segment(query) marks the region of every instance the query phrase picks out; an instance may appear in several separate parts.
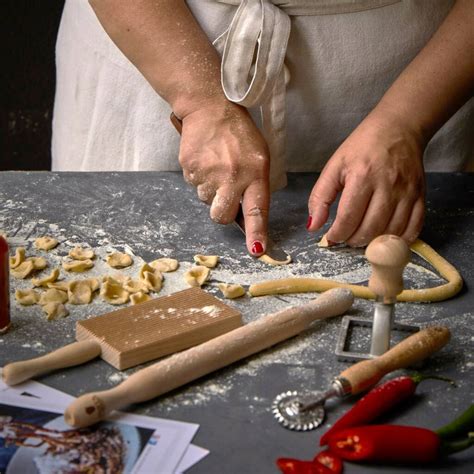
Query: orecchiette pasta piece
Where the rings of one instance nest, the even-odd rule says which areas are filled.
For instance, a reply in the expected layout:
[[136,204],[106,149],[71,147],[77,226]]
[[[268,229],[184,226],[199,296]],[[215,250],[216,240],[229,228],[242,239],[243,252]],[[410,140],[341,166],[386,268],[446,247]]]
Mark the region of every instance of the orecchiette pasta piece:
[[210,275],[210,268],[203,266],[196,266],[185,272],[184,277],[185,281],[192,287],[199,287],[203,285],[208,279]]
[[93,293],[90,282],[85,280],[75,280],[70,282],[68,292],[68,302],[72,304],[77,305],[87,304],[91,302]]
[[324,234],[319,242],[317,243],[318,247],[326,248],[330,246],[328,241],[327,238],[327,234]]
[[19,265],[25,261],[25,256],[26,252],[24,247],[18,247],[16,250],[15,255],[14,257],[10,257],[9,262],[10,268],[13,269],[17,268]]
[[108,256],[106,260],[108,265],[112,267],[113,268],[124,268],[129,266],[133,264],[133,260],[131,256],[125,253],[115,252]]
[[52,283],[56,281],[59,276],[60,272],[58,268],[56,268],[52,270],[52,271],[49,275],[43,278],[33,278],[31,281],[34,287],[40,287],[40,286],[44,287],[48,286],[49,283]]
[[139,279],[144,281],[150,290],[157,292],[161,290],[162,286],[163,276],[160,271],[154,268],[149,264],[145,263],[141,268],[139,272]]
[[292,262],[292,259],[290,255],[287,255],[287,258],[284,260],[276,260],[270,256],[266,254],[262,255],[262,256],[258,257],[258,260],[273,266],[279,266],[286,265]]
[[15,297],[19,304],[26,306],[32,305],[36,304],[39,300],[39,296],[38,292],[33,289],[28,289],[24,290],[18,289],[15,292]]
[[80,246],[75,246],[74,248],[70,250],[68,255],[74,260],[82,261],[89,260],[93,259],[95,256],[95,254],[93,250],[89,248],[84,248]]
[[128,302],[129,298],[129,293],[124,289],[122,285],[107,281],[102,284],[100,293],[104,300],[111,304],[116,305],[124,304]]
[[134,305],[138,304],[151,300],[152,298],[147,294],[142,292],[138,292],[130,295],[130,299],[133,306]]
[[45,293],[41,294],[38,303],[43,306],[49,303],[64,303],[68,301],[68,296],[66,292],[57,289],[48,289]]
[[35,240],[34,245],[37,249],[44,250],[48,251],[54,248],[59,244],[58,240],[49,236],[42,236],[44,237],[40,237]]
[[34,270],[41,270],[47,267],[49,265],[48,264],[47,260],[43,257],[30,257],[25,260],[33,262]]
[[172,272],[178,269],[179,264],[178,260],[170,258],[160,258],[149,263],[150,266],[156,270],[160,271],[161,272]]
[[146,271],[143,276],[143,280],[147,286],[151,291],[158,292],[161,290],[162,286],[162,281],[163,281],[161,273],[157,271],[153,272],[154,273]]
[[94,263],[89,259],[85,260],[76,260],[69,262],[64,262],[62,266],[63,266],[64,270],[68,271],[69,272],[83,272],[93,267]]
[[46,318],[48,321],[55,320],[66,317],[69,313],[66,307],[62,303],[56,302],[51,302],[43,305],[43,310],[47,316]]
[[29,260],[27,260],[23,262],[18,266],[10,271],[11,275],[19,279],[23,279],[30,275],[35,269],[33,261]]
[[99,290],[100,287],[100,283],[99,279],[95,278],[89,278],[87,279],[81,280],[88,283],[90,287],[93,292]]
[[145,273],[147,272],[156,274],[159,278],[163,279],[163,277],[160,271],[156,269],[146,262],[145,264],[143,264],[139,271],[139,279],[144,280],[145,278]]
[[54,281],[56,282],[48,283],[47,286],[49,288],[55,289],[67,292],[69,288],[70,281]]
[[123,284],[124,289],[131,293],[131,294],[140,292],[144,293],[148,293],[149,292],[149,288],[145,280],[133,280],[131,279],[129,280]]
[[102,277],[102,282],[105,283],[107,282],[112,284],[116,284],[122,286],[130,280],[130,277],[127,276],[119,273],[112,275],[107,275]]
[[220,290],[225,298],[232,299],[240,297],[244,295],[245,294],[245,290],[241,285],[237,284],[236,284],[219,283],[218,286]]
[[201,255],[199,254],[194,256],[194,262],[200,265],[210,268],[215,268],[219,260],[219,256],[211,256]]

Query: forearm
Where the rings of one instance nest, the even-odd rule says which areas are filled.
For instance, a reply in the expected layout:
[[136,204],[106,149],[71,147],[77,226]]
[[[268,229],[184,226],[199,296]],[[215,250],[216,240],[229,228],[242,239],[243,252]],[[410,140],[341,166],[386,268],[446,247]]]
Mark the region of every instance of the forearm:
[[159,95],[167,101],[178,116],[183,117],[205,105],[215,102],[224,102],[225,98],[220,83],[220,61],[217,53],[183,1],[179,0],[90,0],[90,3],[102,25],[112,40],[143,75]]
[[470,0],[458,0],[441,26],[424,48],[406,68],[383,97],[371,115],[394,121],[410,128],[424,145],[442,125],[473,93],[474,81],[474,3]]

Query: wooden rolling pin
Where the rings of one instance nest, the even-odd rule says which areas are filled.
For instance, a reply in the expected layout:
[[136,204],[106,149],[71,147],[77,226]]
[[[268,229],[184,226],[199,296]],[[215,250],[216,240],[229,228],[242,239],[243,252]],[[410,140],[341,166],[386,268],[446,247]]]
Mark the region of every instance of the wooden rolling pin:
[[95,341],[91,340],[86,340],[73,343],[42,356],[28,360],[11,363],[3,367],[2,374],[3,381],[9,386],[13,386],[30,379],[53,371],[59,369],[71,367],[82,364],[95,358],[101,356],[101,345]]
[[132,404],[149,400],[201,377],[298,334],[309,327],[312,322],[345,313],[353,304],[353,295],[350,290],[338,288],[326,292],[317,298],[302,306],[289,308],[267,316],[241,327],[138,371],[116,387],[105,391],[86,394],[74,401],[65,411],[65,421],[73,427],[84,427],[89,426],[103,419],[112,411]]

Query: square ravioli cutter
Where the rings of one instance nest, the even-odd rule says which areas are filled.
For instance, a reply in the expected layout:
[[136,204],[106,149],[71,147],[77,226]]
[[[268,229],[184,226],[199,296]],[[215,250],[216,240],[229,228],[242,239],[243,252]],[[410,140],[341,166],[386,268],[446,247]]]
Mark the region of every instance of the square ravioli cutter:
[[[356,361],[370,359],[381,355],[390,349],[392,332],[393,330],[406,335],[419,331],[421,327],[414,325],[394,323],[396,297],[403,291],[403,271],[410,258],[410,251],[408,246],[402,238],[392,235],[382,235],[373,240],[366,249],[366,256],[372,267],[372,272],[368,285],[370,289],[376,296],[374,304],[373,320],[368,320],[351,316],[346,316],[342,319],[341,328],[335,352],[339,360]],[[370,349],[369,353],[350,350],[351,338],[358,328],[368,328],[371,332]]]

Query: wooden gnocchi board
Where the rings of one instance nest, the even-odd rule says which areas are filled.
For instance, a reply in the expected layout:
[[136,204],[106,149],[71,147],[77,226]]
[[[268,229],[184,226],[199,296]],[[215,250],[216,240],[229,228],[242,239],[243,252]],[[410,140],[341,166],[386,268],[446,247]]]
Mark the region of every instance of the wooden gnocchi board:
[[121,370],[188,348],[206,341],[236,328],[242,326],[241,313],[199,288],[191,288],[170,295],[157,298],[152,300],[76,323],[76,337],[77,341],[96,340],[101,345],[101,357],[111,365]]

